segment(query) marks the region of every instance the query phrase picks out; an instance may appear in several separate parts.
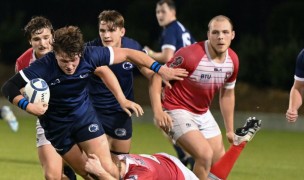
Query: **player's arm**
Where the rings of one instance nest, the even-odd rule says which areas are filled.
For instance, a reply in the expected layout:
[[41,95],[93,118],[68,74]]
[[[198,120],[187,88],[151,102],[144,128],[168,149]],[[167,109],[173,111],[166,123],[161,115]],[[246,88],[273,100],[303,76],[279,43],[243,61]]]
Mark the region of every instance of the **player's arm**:
[[228,139],[228,140],[231,144],[233,142],[234,130],[234,113],[235,101],[235,97],[234,88],[230,89],[224,88],[225,87],[221,88],[219,97],[219,101],[221,112],[223,117],[226,130],[226,135]]
[[20,74],[21,73],[17,73],[11,78],[7,81],[6,81],[2,87],[2,92],[5,97],[13,104],[17,106],[31,114],[38,116],[43,115],[47,109],[47,106],[45,106],[41,103],[37,103],[33,104],[34,103],[29,103],[21,93],[20,90],[25,86],[27,82],[24,80]]
[[145,48],[144,48],[148,53],[149,56],[159,62],[164,64],[168,62],[173,56],[174,54],[174,50],[169,48],[165,48],[160,52],[156,52],[149,48],[150,47],[145,46]]
[[99,158],[94,154],[89,154],[85,166],[85,170],[90,173],[96,175],[98,179],[103,180],[105,179],[110,180],[117,180],[113,176],[106,171],[105,170],[101,165]]
[[288,111],[287,109],[286,117],[289,123],[290,122],[294,122],[297,120],[298,116],[298,110],[302,104],[303,98],[302,91],[303,93],[304,87],[304,81],[301,81],[295,80],[293,85],[290,91],[289,104]]
[[170,131],[172,127],[173,126],[171,117],[165,112],[163,111],[162,106],[161,100],[162,84],[162,79],[158,74],[154,74],[151,81],[150,80],[149,93],[152,108],[154,115],[154,120],[157,126],[161,128],[166,132]]
[[136,103],[131,101],[127,99],[126,98],[117,79],[117,78],[110,68],[107,66],[100,66],[95,70],[94,74],[100,77],[103,81],[107,87],[113,94],[116,98],[123,110],[130,116],[132,115],[132,114],[129,109],[130,109],[136,114],[137,118],[138,116],[143,114],[143,110],[141,106]]
[[167,81],[172,80],[181,80],[188,75],[188,72],[184,69],[179,69],[181,68],[174,69],[163,66],[144,53],[140,51],[130,49],[126,48],[113,48],[114,54],[114,64],[123,62],[126,59],[139,66],[143,66],[147,68],[149,68],[155,72],[161,75],[163,79]]

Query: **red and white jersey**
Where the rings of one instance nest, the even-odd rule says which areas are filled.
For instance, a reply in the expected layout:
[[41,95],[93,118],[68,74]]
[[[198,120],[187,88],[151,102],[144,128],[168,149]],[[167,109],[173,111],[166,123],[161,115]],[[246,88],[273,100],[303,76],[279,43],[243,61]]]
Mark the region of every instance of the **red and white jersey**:
[[125,155],[120,155],[118,156],[120,160],[124,160],[126,163],[126,173],[123,179],[128,180],[168,180],[172,179],[177,180],[185,180],[183,173],[174,162],[164,155],[160,154],[148,155],[143,154],[139,155],[131,154],[123,154]]
[[208,40],[190,45],[190,46],[182,48],[176,52],[174,56],[166,65],[173,68],[185,68],[189,73],[188,77],[181,81],[175,81],[172,85],[172,89],[166,88],[164,91],[165,95],[162,101],[163,103],[163,107],[169,110],[178,109],[184,109],[196,114],[203,114],[208,110],[214,96],[222,87],[229,89],[233,89],[235,85],[236,79],[238,73],[239,65],[238,57],[234,51],[229,48],[226,53],[226,60],[222,63],[217,63],[211,59],[211,57],[208,51]]
[[34,53],[33,48],[30,48],[22,54],[17,60],[15,66],[15,71],[16,73],[23,69],[27,67],[33,62],[36,60],[35,54]]

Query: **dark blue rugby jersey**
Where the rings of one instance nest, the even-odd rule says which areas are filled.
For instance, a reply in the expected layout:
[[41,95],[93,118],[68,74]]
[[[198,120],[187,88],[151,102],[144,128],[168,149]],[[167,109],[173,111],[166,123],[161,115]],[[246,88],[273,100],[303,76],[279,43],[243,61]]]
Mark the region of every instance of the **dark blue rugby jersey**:
[[[91,79],[88,85],[91,100],[94,106],[95,107],[109,111],[123,111],[115,97],[102,81],[100,78],[94,75]],[[130,62],[121,63],[109,66],[109,67],[113,72],[116,76],[119,82],[123,92],[127,99],[134,101],[133,84],[133,70],[136,66]],[[122,41],[122,48],[128,48],[137,50],[142,51],[142,47],[137,41],[123,36]],[[103,46],[100,37],[94,40],[87,43],[88,46]]]
[[195,40],[187,29],[178,21],[173,21],[163,29],[160,41],[161,49],[168,48],[169,48],[175,51],[179,50],[182,46],[183,47],[193,44],[195,41]]
[[112,48],[98,47],[91,47],[86,47],[80,61],[75,73],[72,75],[66,75],[59,67],[55,58],[55,54],[51,52],[46,55],[41,59],[37,60],[28,67],[21,71],[20,72],[23,77],[26,81],[32,79],[37,78],[41,78],[45,80],[48,84],[50,89],[50,96],[49,107],[47,111],[41,118],[51,119],[57,121],[65,121],[74,120],[78,117],[82,117],[90,105],[87,89],[88,78],[91,76],[95,69],[99,66],[112,64],[114,57]]
[[296,63],[295,74],[296,78],[303,78],[302,80],[301,79],[297,79],[299,80],[303,81],[304,78],[304,49],[298,54]]

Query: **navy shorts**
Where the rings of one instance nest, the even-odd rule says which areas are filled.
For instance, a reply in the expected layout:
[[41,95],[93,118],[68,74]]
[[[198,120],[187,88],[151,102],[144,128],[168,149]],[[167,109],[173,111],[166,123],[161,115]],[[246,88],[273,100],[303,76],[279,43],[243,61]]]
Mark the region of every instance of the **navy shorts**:
[[98,120],[95,110],[90,106],[83,116],[77,117],[73,116],[68,118],[67,117],[63,118],[67,121],[55,121],[44,119],[46,120],[40,120],[40,122],[45,131],[45,136],[51,143],[59,154],[63,155],[71,149],[73,145],[85,141],[98,137],[104,134],[104,130],[101,124]]
[[105,112],[101,110],[96,110],[98,117],[98,118],[102,124],[103,127],[106,134],[111,137],[115,139],[122,140],[126,140],[131,138],[132,136],[132,121],[131,117],[127,116],[129,115],[123,111],[109,112]]

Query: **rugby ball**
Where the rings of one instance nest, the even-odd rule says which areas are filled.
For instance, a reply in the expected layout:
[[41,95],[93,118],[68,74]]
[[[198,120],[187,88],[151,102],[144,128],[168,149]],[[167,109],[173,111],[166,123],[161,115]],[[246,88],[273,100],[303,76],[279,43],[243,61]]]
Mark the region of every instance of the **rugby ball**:
[[37,78],[29,81],[24,88],[23,96],[31,103],[36,103],[41,102],[45,104],[47,104],[49,103],[50,93],[48,84],[42,79],[41,78]]

